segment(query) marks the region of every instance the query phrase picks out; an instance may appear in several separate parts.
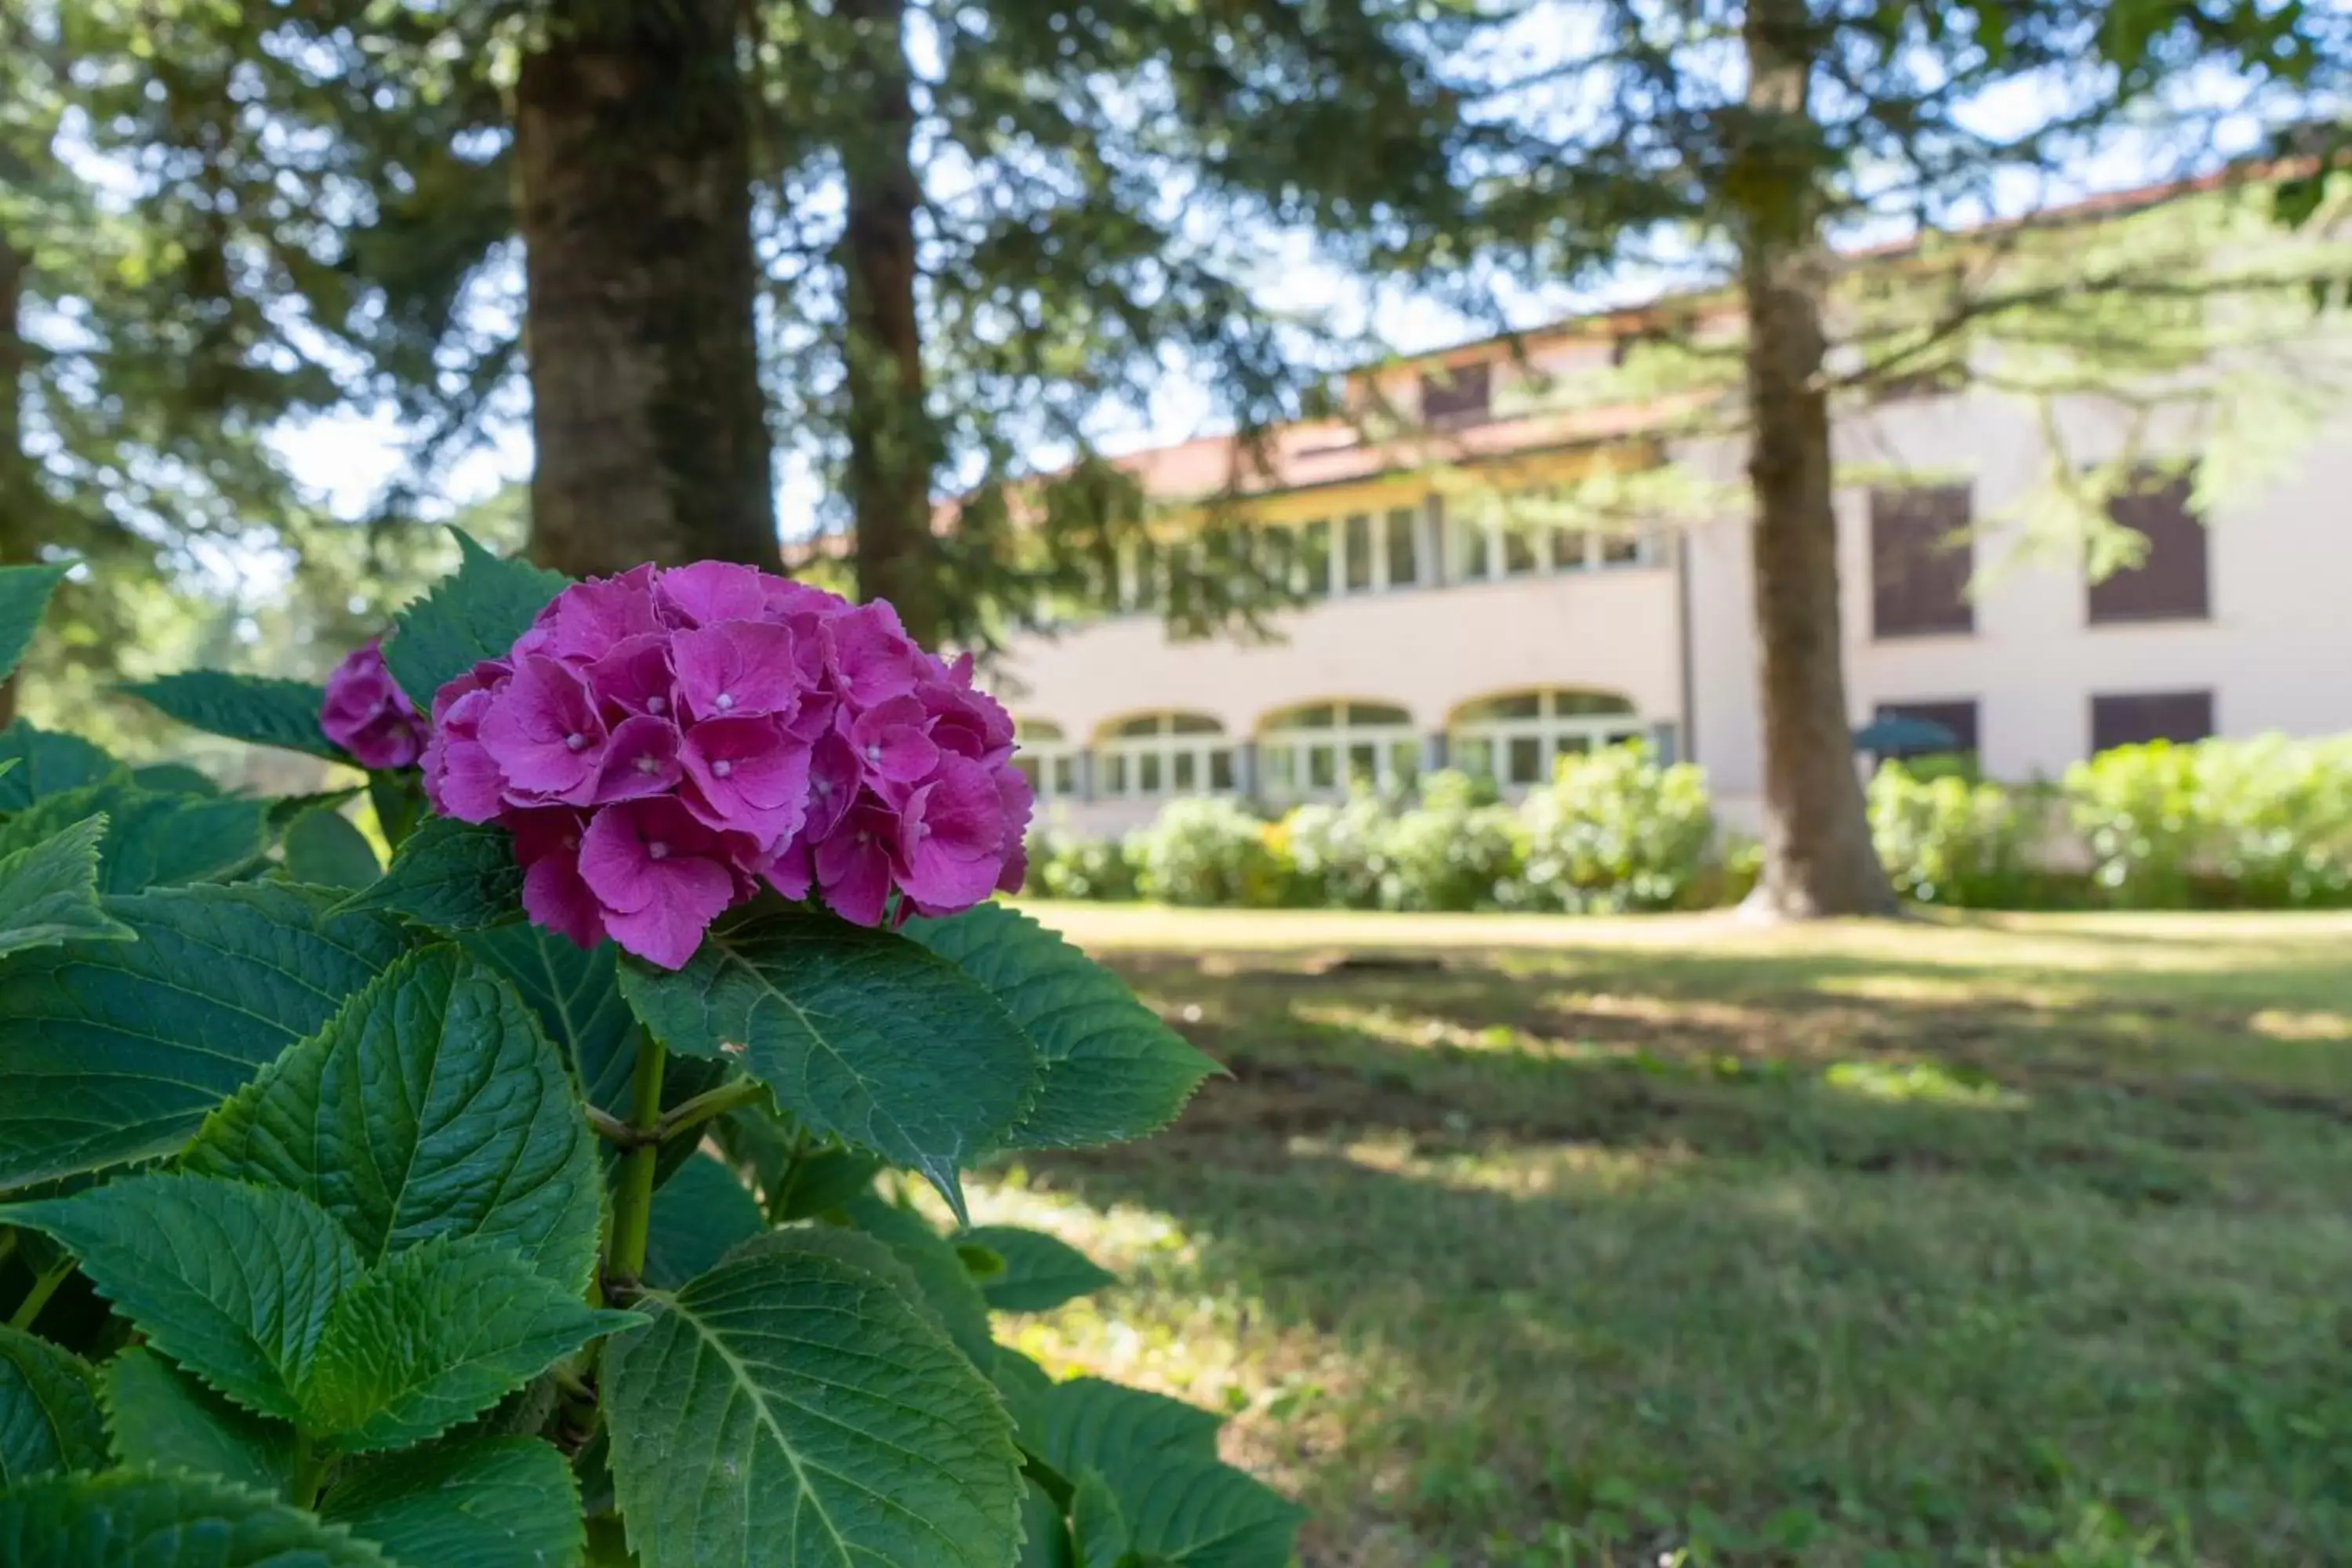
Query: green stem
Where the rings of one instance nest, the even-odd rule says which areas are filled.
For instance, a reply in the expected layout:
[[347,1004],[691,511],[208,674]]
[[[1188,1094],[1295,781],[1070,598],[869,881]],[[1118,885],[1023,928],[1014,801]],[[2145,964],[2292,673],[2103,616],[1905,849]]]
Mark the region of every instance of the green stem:
[[314,1509],[323,1481],[329,1458],[316,1451],[309,1436],[298,1431],[295,1441],[294,1469],[291,1483],[292,1500],[302,1509]]
[[18,1305],[10,1321],[9,1327],[21,1331],[28,1331],[57,1289],[74,1270],[76,1264],[69,1258],[61,1260],[36,1277],[28,1293]]
[[13,1255],[16,1249],[17,1231],[11,1229],[0,1229],[0,1267],[5,1267],[7,1261]]
[[659,1147],[654,1136],[661,1120],[660,1106],[667,1047],[648,1035],[640,1036],[633,1073],[629,1125],[643,1137],[624,1154],[614,1200],[613,1224],[606,1261],[605,1279],[607,1294],[634,1295],[645,1267]]
[[658,1125],[659,1140],[665,1142],[685,1131],[766,1095],[766,1086],[754,1079],[737,1079],[687,1100],[661,1116]]

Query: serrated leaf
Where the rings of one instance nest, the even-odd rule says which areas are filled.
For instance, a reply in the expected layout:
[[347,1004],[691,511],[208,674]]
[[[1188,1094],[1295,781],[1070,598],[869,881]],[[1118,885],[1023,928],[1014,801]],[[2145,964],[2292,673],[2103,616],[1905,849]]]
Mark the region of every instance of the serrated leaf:
[[0,856],[0,956],[29,948],[49,946],[78,939],[95,942],[131,940],[135,932],[106,914],[97,889],[100,844],[107,824],[103,815],[76,822],[49,837]]
[[207,1478],[124,1470],[95,1476],[51,1477],[0,1496],[0,1562],[11,1568],[393,1568],[373,1546],[277,1500]]
[[1076,1568],[1116,1568],[1130,1552],[1131,1535],[1117,1498],[1108,1481],[1097,1471],[1090,1469],[1078,1478],[1074,1488],[1070,1513],[1070,1529]]
[[576,1294],[592,1273],[604,1210],[595,1141],[581,1112],[563,1060],[511,988],[455,946],[442,944],[404,956],[354,996],[316,1036],[297,1045],[210,1118],[184,1158],[188,1170],[268,1184],[304,1194],[340,1220],[371,1268],[390,1254],[437,1237],[479,1237],[511,1249],[522,1260]]
[[323,687],[304,682],[211,670],[193,670],[120,688],[186,726],[243,742],[290,750],[334,761],[349,761],[345,753],[326,738],[320,726],[325,694]]
[[22,658],[44,616],[54,589],[70,569],[69,563],[0,566],[0,681],[8,679]]
[[362,792],[356,787],[268,798],[266,802],[268,824],[272,830],[282,830],[301,816],[312,810],[334,810],[357,797]]
[[503,658],[538,614],[571,581],[559,574],[495,556],[459,529],[451,529],[462,552],[459,570],[394,616],[394,631],[383,645],[385,662],[394,678],[421,712],[428,712],[438,688],[480,661]]
[[637,1315],[590,1308],[572,1290],[534,1271],[518,1256],[479,1238],[440,1237],[396,1254],[334,1301],[299,1392],[301,1426],[351,1453],[401,1447],[425,1441],[480,1413],[593,1338],[641,1324]]
[[14,956],[0,972],[0,1189],[178,1150],[211,1110],[295,1041],[317,1031],[346,999],[393,961],[404,942],[398,925],[377,915],[328,919],[319,894],[277,886],[203,886],[107,901],[108,913],[135,932],[136,942],[81,941]]
[[210,1177],[154,1173],[130,1177],[65,1198],[0,1207],[0,1222],[37,1229],[70,1249],[89,1280],[163,1353],[249,1410],[289,1419],[299,1414],[295,1392],[337,1300],[362,1274],[362,1264],[349,1237],[327,1213],[296,1194]]
[[980,1279],[979,1285],[990,1308],[998,1310],[1023,1312],[1043,1311],[1118,1282],[1117,1277],[1096,1265],[1082,1253],[1049,1234],[1020,1227],[982,1226],[962,1233],[959,1241],[986,1247],[1003,1264],[1000,1271]]
[[622,964],[622,990],[639,1016],[670,1048],[698,1057],[736,1056],[742,1068],[769,1085],[780,1108],[812,1128],[919,1171],[965,1216],[958,1170],[1020,1117],[1036,1083],[1035,1052],[1003,1007],[958,967],[899,936],[809,910],[760,913],[713,928],[685,969],[673,973],[631,960]]
[[397,1562],[424,1568],[562,1568],[579,1562],[585,1546],[578,1489],[562,1453],[544,1441],[527,1436],[458,1438],[410,1452],[374,1458],[357,1465],[327,1493],[320,1510],[322,1518],[379,1545]]
[[716,1265],[734,1247],[764,1228],[764,1218],[756,1201],[728,1167],[708,1154],[695,1154],[656,1191],[651,1212],[644,1280],[658,1289],[677,1289]]
[[1020,1122],[998,1142],[1003,1147],[1044,1148],[1084,1147],[1139,1138],[1171,1122],[1202,1079],[1221,1069],[1137,1000],[1122,982],[1030,916],[1002,903],[990,901],[946,920],[908,921],[907,934],[958,965],[995,995],[1034,1044],[1043,1065],[1039,1092]]
[[315,808],[298,815],[287,827],[282,843],[287,876],[295,882],[327,888],[362,889],[372,884],[383,872],[373,847],[350,820],[333,808]]
[[426,819],[401,843],[382,877],[338,906],[338,913],[383,909],[446,931],[472,931],[520,919],[523,873],[514,858],[511,834],[494,825],[478,825],[435,816]]
[[241,1409],[146,1348],[134,1346],[121,1352],[103,1369],[103,1402],[115,1454],[123,1465],[211,1476],[272,1495],[288,1496],[297,1471],[298,1434],[291,1425]]
[[1025,1479],[1023,1513],[1024,1539],[1018,1568],[1071,1568],[1073,1558],[1068,1529],[1061,1510],[1034,1479]]
[[0,1324],[0,1492],[50,1472],[97,1469],[108,1464],[108,1451],[92,1370],[76,1355],[15,1328]]
[[77,821],[102,813],[108,824],[100,847],[100,891],[110,894],[131,894],[153,888],[217,880],[255,863],[266,849],[265,804],[238,797],[159,794],[141,787],[124,774],[105,781],[45,795],[0,827],[0,849],[47,837]]
[[1214,1459],[1221,1420],[1212,1413],[1165,1396],[1095,1378],[1083,1377],[1030,1389],[1024,1399],[1022,1442],[1063,1475],[1075,1479],[1091,1467],[1116,1479],[1122,1478],[1129,1468],[1175,1455]]
[[934,1568],[1008,1568],[1014,1559],[1023,1486],[1008,1420],[992,1390],[944,1336],[878,1277],[830,1256],[779,1249],[763,1237],[656,1309],[654,1322],[607,1345],[603,1385],[620,1509],[644,1568],[760,1568],[781,1563],[809,1568],[906,1563]]
[[917,1280],[922,1292],[919,1302],[947,1332],[954,1344],[985,1373],[992,1365],[995,1350],[983,1296],[952,1245],[915,1211],[869,1192],[848,1200],[844,1208],[854,1227],[887,1246]]
[[1142,1560],[1189,1568],[1286,1568],[1294,1561],[1296,1535],[1305,1510],[1239,1469],[1211,1459],[1170,1454],[1105,1481],[1117,1498],[1129,1548]]
[[21,718],[0,731],[0,812],[18,812],[41,797],[107,780],[124,773],[121,763],[101,749],[76,736],[43,731]]
[[186,764],[165,763],[146,765],[133,769],[131,774],[132,781],[146,789],[165,794],[215,795],[222,793],[218,783],[197,768]]

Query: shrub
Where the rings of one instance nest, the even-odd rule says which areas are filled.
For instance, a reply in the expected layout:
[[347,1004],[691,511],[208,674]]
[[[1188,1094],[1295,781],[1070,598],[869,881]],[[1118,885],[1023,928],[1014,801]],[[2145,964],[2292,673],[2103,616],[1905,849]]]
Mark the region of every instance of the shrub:
[[[196,674],[143,689],[167,714],[219,734],[359,765],[393,854],[384,865],[327,797],[264,802],[137,780],[96,746],[19,723],[0,733],[0,1556],[61,1563],[218,1561],[428,1568],[628,1560],[645,1568],[783,1559],[1009,1565],[1025,1550],[1054,1561],[1173,1561],[1209,1536],[1235,1568],[1282,1568],[1297,1511],[1215,1456],[1215,1415],[1090,1378],[1061,1383],[994,1338],[992,1314],[1050,1308],[1110,1279],[1051,1237],[998,1226],[943,1235],[907,1197],[919,1180],[961,1219],[961,1169],[983,1151],[1109,1143],[1164,1125],[1213,1066],[1057,935],[985,895],[1020,824],[998,782],[1010,721],[887,622],[740,568],[690,568],[674,598],[637,576],[572,587],[470,542],[461,572],[401,615],[379,667],[347,671],[327,729],[321,688]],[[58,571],[0,569],[0,679],[14,663]],[[812,763],[781,715],[838,702],[861,740]],[[803,614],[836,658],[803,664],[761,625]],[[559,587],[606,630],[581,642],[543,608]],[[871,790],[867,764],[922,781],[901,797]],[[619,661],[563,662],[628,633]],[[472,723],[505,692],[520,717]],[[467,800],[481,823],[428,809]]]
[[1644,743],[1633,742],[1603,748],[1587,756],[1563,758],[1553,784],[1530,793],[1523,809],[1528,836],[1526,868],[1517,900],[1530,908],[1583,912],[1655,910],[1685,907],[1696,895],[1708,866],[1716,829],[1703,772],[1689,763],[1659,766]]
[[1419,805],[1396,816],[1386,834],[1384,856],[1391,892],[1383,907],[1412,910],[1460,911],[1489,907],[1523,872],[1527,837],[1515,811],[1483,796],[1486,786],[1460,772],[1444,771],[1424,778]]
[[2264,907],[2340,906],[2352,900],[2352,738],[2303,742],[2271,734],[2242,742],[2207,742],[2197,747],[2195,815],[2200,820],[2196,869],[2221,879],[2235,902]]
[[1126,856],[1137,868],[1139,888],[1144,897],[1178,905],[1267,908],[1284,903],[1287,889],[1287,869],[1271,844],[1268,825],[1231,800],[1209,797],[1171,801],[1152,825],[1131,835],[1126,842]]
[[1868,805],[1873,839],[1881,861],[1899,895],[1917,901],[1970,907],[2018,907],[2034,885],[2028,857],[2037,826],[2011,791],[1949,771],[1924,778],[1896,761],[1884,763],[1870,782]]
[[1398,907],[1394,875],[1388,858],[1388,846],[1399,817],[1396,809],[1371,792],[1360,790],[1339,804],[1316,803],[1295,807],[1279,824],[1271,847],[1287,863],[1293,898],[1307,906],[1326,908],[1375,909]]
[[1125,901],[1139,897],[1137,869],[1119,841],[1044,834],[1032,842],[1029,881],[1037,892],[1054,899]]
[[2067,769],[2063,784],[2069,820],[2089,856],[2092,883],[2105,900],[2118,906],[2144,909],[2185,907],[2190,900],[2190,873],[2201,836],[2196,748],[2158,742],[2111,750]]

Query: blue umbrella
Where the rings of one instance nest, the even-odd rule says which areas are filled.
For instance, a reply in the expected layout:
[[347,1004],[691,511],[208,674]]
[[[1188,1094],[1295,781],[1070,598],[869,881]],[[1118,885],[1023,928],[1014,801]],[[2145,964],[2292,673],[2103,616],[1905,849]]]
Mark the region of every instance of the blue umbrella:
[[1853,744],[1856,751],[1882,755],[1946,752],[1958,749],[1958,736],[1947,726],[1931,721],[1897,714],[1884,714],[1853,731]]

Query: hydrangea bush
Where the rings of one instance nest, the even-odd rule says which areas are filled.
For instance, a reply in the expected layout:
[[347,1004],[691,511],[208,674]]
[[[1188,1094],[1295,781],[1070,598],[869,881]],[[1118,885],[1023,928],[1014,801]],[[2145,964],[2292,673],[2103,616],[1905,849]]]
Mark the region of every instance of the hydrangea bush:
[[[362,768],[389,864],[346,816],[358,789],[278,801],[221,795],[184,770],[130,770],[87,742],[19,723],[0,733],[0,1563],[60,1568],[472,1568],[1181,1564],[1276,1568],[1291,1559],[1296,1509],[1217,1457],[1217,1417],[1156,1394],[1048,1371],[998,1341],[996,1323],[1115,1283],[1080,1253],[1044,1233],[969,1224],[961,1173],[993,1153],[1114,1142],[1164,1125],[1213,1067],[1104,971],[992,893],[1019,887],[1029,805],[1005,713],[958,663],[913,646],[890,612],[721,563],[570,584],[462,542],[464,566],[318,687],[194,671],[133,689],[174,720]],[[0,675],[15,665],[61,568],[0,570]]]

